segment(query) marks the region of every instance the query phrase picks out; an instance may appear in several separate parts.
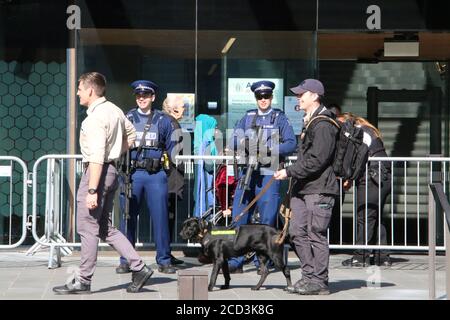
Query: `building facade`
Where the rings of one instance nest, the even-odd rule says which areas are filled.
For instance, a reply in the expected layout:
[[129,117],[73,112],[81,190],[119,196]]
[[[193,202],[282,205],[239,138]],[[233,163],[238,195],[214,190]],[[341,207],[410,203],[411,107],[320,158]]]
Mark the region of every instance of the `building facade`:
[[[214,115],[221,129],[232,128],[237,118],[247,109],[256,107],[247,85],[258,79],[272,79],[277,83],[274,105],[292,114],[295,103],[288,89],[307,77],[320,78],[326,87],[325,103],[338,103],[343,109],[368,118],[381,128],[389,156],[426,156],[430,154],[449,156],[449,100],[448,62],[450,55],[450,21],[446,14],[449,6],[442,1],[391,1],[275,0],[152,0],[70,1],[0,0],[0,155],[14,155],[26,161],[30,171],[35,160],[46,154],[77,153],[77,129],[86,112],[78,107],[75,97],[76,80],[79,74],[94,70],[105,74],[108,80],[107,97],[125,111],[134,106],[134,99],[129,84],[136,79],[149,79],[161,86],[154,105],[160,107],[167,93],[184,93],[188,105],[183,126],[188,132],[192,130],[195,116],[201,113]],[[15,223],[7,216],[12,208],[20,212],[21,200],[17,193],[21,187],[20,182],[0,176],[5,181],[0,187],[0,222],[0,230],[3,234]]]

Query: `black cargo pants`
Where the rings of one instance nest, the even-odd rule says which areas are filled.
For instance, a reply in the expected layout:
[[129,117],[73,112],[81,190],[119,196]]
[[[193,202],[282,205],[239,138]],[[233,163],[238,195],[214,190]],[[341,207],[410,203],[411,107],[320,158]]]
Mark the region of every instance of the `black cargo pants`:
[[[356,244],[367,245],[374,244],[387,245],[387,235],[386,228],[382,222],[382,218],[379,216],[383,214],[383,209],[388,196],[391,192],[391,182],[390,175],[388,175],[384,180],[379,179],[375,179],[368,177],[366,182],[365,176],[360,180],[357,186],[357,223]],[[371,250],[356,250],[354,255],[359,255],[362,259],[370,256]],[[390,252],[386,250],[381,250],[377,252],[382,259],[386,257]],[[367,237],[367,244],[366,241],[366,235]]]

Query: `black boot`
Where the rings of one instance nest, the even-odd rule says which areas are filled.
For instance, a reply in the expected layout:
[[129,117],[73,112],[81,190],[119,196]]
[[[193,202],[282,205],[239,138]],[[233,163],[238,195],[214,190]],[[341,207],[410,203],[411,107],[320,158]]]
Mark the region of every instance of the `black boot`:
[[144,266],[140,271],[132,271],[132,282],[127,289],[127,292],[132,293],[137,293],[144,286],[148,279],[152,276],[153,272],[154,271],[145,265]]
[[329,295],[330,291],[328,285],[324,284],[319,284],[312,282],[308,282],[303,286],[298,288],[295,292],[301,295]]
[[177,270],[173,265],[169,264],[170,265],[159,265],[158,267],[158,271],[162,273],[171,274],[175,274]]
[[378,266],[390,267],[392,264],[392,262],[389,255],[381,253],[375,256],[375,264]]
[[90,289],[90,285],[85,284],[81,283],[78,279],[74,278],[71,282],[66,284],[66,285],[54,287],[53,291],[58,294],[89,294],[91,293]]
[[308,283],[308,280],[306,278],[302,278],[296,282],[293,286],[288,286],[284,288],[284,291],[286,291],[289,293],[297,293],[301,290],[299,289],[302,288]]
[[185,261],[175,258],[172,254],[170,255],[171,259],[171,264],[173,265],[177,265],[185,263],[183,262]]
[[352,258],[342,261],[342,265],[344,266],[353,267],[366,267],[370,266],[370,256],[368,255],[357,255],[355,254]]

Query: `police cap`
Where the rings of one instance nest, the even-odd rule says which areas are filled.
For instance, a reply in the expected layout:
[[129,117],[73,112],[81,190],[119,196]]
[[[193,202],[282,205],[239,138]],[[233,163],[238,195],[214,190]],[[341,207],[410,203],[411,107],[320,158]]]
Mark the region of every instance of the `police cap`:
[[138,94],[147,93],[155,94],[155,93],[158,88],[158,86],[154,83],[152,81],[146,80],[137,80],[131,83],[131,85],[134,91],[134,94]]
[[254,82],[251,87],[251,90],[256,94],[254,95],[266,93],[271,94],[272,94],[274,87],[275,89],[275,85],[273,82],[265,80],[262,81]]

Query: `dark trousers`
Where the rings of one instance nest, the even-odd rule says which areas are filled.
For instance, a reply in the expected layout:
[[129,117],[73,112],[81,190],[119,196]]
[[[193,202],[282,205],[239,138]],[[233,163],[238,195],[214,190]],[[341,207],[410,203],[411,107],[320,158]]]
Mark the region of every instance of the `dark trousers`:
[[300,264],[302,271],[302,277],[308,280],[321,284],[328,284],[329,251],[327,233],[335,200],[334,196],[315,194],[311,195],[304,195],[296,197],[292,197],[291,202],[292,215],[289,230],[293,247],[300,260]]
[[[386,229],[382,222],[379,226],[379,213],[383,214],[383,208],[386,201],[387,197],[391,191],[391,182],[389,177],[386,181],[381,181],[381,189],[378,185],[379,180],[368,177],[367,180],[367,201],[366,198],[366,180],[364,177],[357,186],[357,221],[356,244],[366,244],[366,233],[367,235],[367,244],[379,244],[383,245],[387,244],[387,238]],[[356,250],[354,255],[361,255],[365,256],[371,253],[366,250]],[[389,251],[381,250],[379,255],[387,255]],[[366,213],[366,205],[367,207],[367,216]]]
[[[251,219],[256,207],[257,207],[260,215],[260,223],[269,225],[275,228],[278,211],[280,204],[280,195],[279,191],[280,187],[280,181],[275,180],[268,189],[256,203],[236,224],[236,226],[243,224],[251,223]],[[266,185],[272,177],[271,175],[260,175],[259,172],[253,174],[250,186],[250,190],[236,189],[233,204],[232,215],[233,219],[242,212],[242,211],[261,191]],[[242,204],[238,204],[244,191],[245,193]]]
[[[260,223],[275,227],[280,203],[280,195],[279,191],[280,187],[280,181],[275,180],[268,189],[248,212],[236,223],[236,227],[242,224],[247,224],[251,222],[251,219],[256,207],[258,208],[260,216]],[[244,190],[237,187],[234,195],[232,215],[233,219],[240,214],[243,210],[261,191],[272,177],[271,175],[260,175],[259,172],[254,172],[252,178],[250,185],[251,190],[246,190],[244,196],[242,204],[239,204],[240,199]],[[241,257],[228,259],[230,264],[241,267],[244,263],[245,259],[242,255]],[[254,264],[259,268],[259,262],[255,255]]]
[[175,240],[177,236],[175,233],[176,216],[177,210],[176,211],[177,206],[176,203],[178,200],[182,200],[174,193],[169,193],[168,202],[168,208],[169,226],[170,242],[176,241]]
[[[168,206],[168,195],[167,178],[166,173],[162,170],[156,173],[150,173],[145,170],[138,170],[132,174],[132,197],[130,200],[130,217],[127,222],[125,231],[125,223],[121,222],[121,231],[126,234],[129,241],[134,246],[136,242],[137,220],[140,211],[141,201],[145,201],[152,221],[152,227],[156,249],[156,260],[159,265],[170,265],[171,253],[169,231]],[[126,262],[122,255],[121,264]]]

